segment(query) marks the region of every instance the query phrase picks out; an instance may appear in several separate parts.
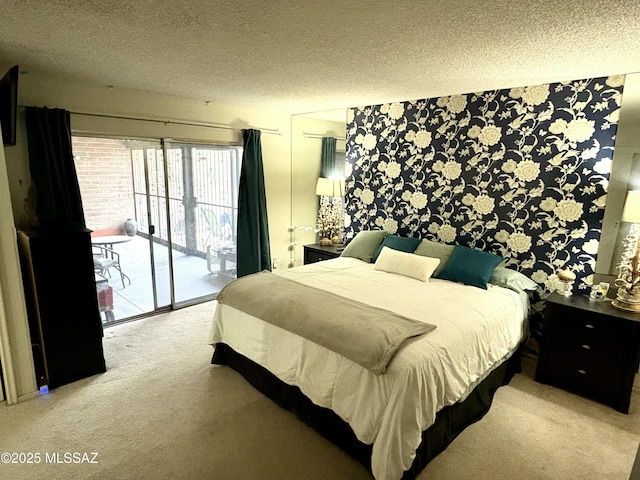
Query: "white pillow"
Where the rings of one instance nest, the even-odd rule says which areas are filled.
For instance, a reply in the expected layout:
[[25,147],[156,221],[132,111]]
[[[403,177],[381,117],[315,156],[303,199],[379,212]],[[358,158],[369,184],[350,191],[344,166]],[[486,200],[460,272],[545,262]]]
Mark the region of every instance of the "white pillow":
[[440,263],[440,259],[417,255],[392,249],[384,246],[374,265],[374,270],[378,270],[410,277],[426,282],[431,276]]

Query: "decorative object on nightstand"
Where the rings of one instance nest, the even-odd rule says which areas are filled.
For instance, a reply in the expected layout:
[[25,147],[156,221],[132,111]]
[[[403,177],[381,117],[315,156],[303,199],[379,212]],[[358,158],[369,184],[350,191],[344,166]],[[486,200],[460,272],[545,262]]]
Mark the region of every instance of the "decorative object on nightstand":
[[558,271],[557,276],[560,282],[557,289],[557,293],[566,296],[572,296],[573,284],[576,277],[575,273],[570,270],[565,269]]
[[321,177],[317,179],[316,194],[320,196],[320,208],[318,214],[318,218],[317,227],[321,235],[320,245],[325,245],[338,244],[342,243],[340,236],[343,222],[342,203],[342,199],[344,196],[344,180],[335,180]]
[[614,284],[618,287],[617,297],[612,303],[613,306],[619,309],[632,312],[640,313],[640,209],[640,190],[628,192],[623,211],[621,221],[632,223],[629,233],[625,238],[623,242],[624,251],[623,252],[621,262],[618,267],[619,274]]
[[609,290],[610,284],[606,282],[601,282],[598,284],[592,284],[591,289],[589,295],[589,300],[599,300],[597,301],[605,300]]
[[304,265],[331,259],[339,257],[343,249],[342,245],[328,245],[313,244],[304,246]]
[[541,349],[535,376],[536,381],[552,384],[594,398],[610,405],[620,412],[628,413],[634,379],[640,363],[640,316],[613,308],[608,301],[591,301],[588,296],[582,295],[564,296],[552,293],[546,300],[543,318],[543,333]]

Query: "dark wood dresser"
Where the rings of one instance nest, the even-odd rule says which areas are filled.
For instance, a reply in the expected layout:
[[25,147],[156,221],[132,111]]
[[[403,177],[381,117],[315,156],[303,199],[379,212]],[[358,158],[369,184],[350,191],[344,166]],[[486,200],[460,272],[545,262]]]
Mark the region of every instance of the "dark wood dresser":
[[26,304],[33,350],[36,378],[40,387],[45,384],[53,388],[106,371],[102,341],[102,326],[98,304],[89,230],[69,231],[28,231],[20,230],[17,236],[20,255]]
[[343,249],[343,245],[330,245],[326,246],[318,244],[304,245],[304,265],[308,264],[339,257]]
[[563,296],[554,293],[547,298],[544,316],[542,344],[535,377],[538,382],[552,384],[601,401],[624,413],[628,413],[631,393],[635,376],[640,363],[640,315],[619,310],[611,306],[610,300],[594,301],[583,295]]

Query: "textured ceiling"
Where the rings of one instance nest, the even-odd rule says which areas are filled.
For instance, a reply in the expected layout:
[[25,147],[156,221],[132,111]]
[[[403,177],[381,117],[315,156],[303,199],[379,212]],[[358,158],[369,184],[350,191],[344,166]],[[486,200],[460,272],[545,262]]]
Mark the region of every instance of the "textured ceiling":
[[605,0],[543,0],[407,1],[377,0],[255,1],[185,0],[0,0],[0,65],[19,64],[22,71],[104,85],[157,92],[221,103],[260,105],[275,112],[300,113],[387,102],[640,71],[640,1]]

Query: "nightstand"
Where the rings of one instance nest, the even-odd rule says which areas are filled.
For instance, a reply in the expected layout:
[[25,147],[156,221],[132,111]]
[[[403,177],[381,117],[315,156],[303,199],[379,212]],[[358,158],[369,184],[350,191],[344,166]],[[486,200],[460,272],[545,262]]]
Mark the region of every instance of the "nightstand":
[[554,293],[547,298],[544,312],[542,342],[535,378],[539,382],[552,384],[601,401],[624,413],[628,413],[631,394],[634,378],[640,364],[640,315],[623,311],[612,307],[609,300],[592,301],[587,296],[577,295],[566,297]]
[[326,246],[318,244],[304,245],[304,265],[308,264],[339,257],[344,248],[343,245],[330,245]]

